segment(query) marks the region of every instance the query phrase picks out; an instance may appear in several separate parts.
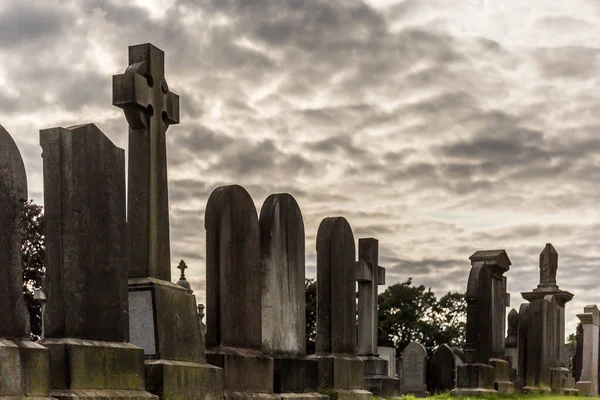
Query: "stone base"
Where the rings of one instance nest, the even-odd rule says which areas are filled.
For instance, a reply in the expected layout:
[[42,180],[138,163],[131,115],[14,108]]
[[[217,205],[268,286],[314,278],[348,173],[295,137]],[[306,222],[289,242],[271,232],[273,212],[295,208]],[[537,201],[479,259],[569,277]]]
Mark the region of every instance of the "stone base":
[[251,396],[254,394],[273,394],[274,363],[273,358],[267,356],[260,352],[255,350],[223,347],[206,350],[206,358],[208,363],[223,369],[223,387],[226,392],[224,397],[231,396],[238,396],[234,393],[243,393],[244,396]]
[[373,394],[366,390],[360,389],[326,389],[321,392],[333,400],[373,400]]
[[216,400],[223,398],[223,370],[212,365],[206,364],[167,360],[146,360],[145,365],[146,387],[147,391],[160,397],[161,400],[172,399],[203,400],[207,399]]
[[576,383],[576,388],[582,396],[598,396],[598,392],[597,387],[598,387],[597,382],[585,381],[580,381]]
[[31,398],[46,398],[49,394],[49,351],[44,347],[32,341],[22,340],[13,341],[0,338],[0,399],[14,397],[19,399],[24,396]]
[[463,365],[457,366],[457,388],[452,391],[452,393],[458,395],[458,390],[462,393],[468,392],[474,395],[477,393],[497,393],[494,389],[494,369],[492,366],[485,364],[467,364]]
[[274,377],[273,384],[275,393],[299,393],[316,392],[319,386],[318,371],[318,364],[316,360],[310,359],[304,357],[282,356],[273,356],[274,364]]
[[245,392],[225,391],[224,396],[225,400],[244,400],[248,399],[251,400],[329,400],[329,397],[323,394],[317,393],[280,393],[276,394],[258,393]]
[[145,390],[144,379],[144,355],[142,349],[131,344],[77,339],[43,339],[39,343],[48,348],[50,365],[50,396],[59,399],[76,399],[81,398],[94,399],[98,398],[115,399],[159,399]]
[[336,354],[328,354],[324,355],[311,355],[306,358],[317,361],[318,376],[319,386],[328,389],[363,389],[364,381],[363,362],[358,358],[353,356]]
[[388,376],[378,375],[380,376],[372,376],[365,376],[364,381],[364,388],[376,396],[385,398],[396,397],[400,395],[400,380],[396,378],[392,378]]
[[500,393],[509,394],[514,393],[514,384],[510,380],[510,364],[505,360],[494,358],[489,359],[489,363],[494,369],[494,389]]
[[551,379],[550,386],[552,392],[564,394],[565,393],[577,393],[578,391],[575,386],[574,380],[571,374],[569,369],[565,367],[558,367],[556,368],[550,368],[550,375]]
[[540,388],[536,386],[527,386],[523,387],[522,391],[527,394],[541,394],[542,392]]
[[494,389],[473,388],[455,388],[449,393],[453,396],[469,397],[484,396],[493,395],[498,393]]

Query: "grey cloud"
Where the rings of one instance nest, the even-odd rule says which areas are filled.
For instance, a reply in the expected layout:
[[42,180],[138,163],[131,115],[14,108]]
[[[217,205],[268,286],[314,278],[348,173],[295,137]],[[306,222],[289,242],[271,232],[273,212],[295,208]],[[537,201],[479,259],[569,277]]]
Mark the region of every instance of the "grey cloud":
[[595,77],[600,64],[600,49],[580,46],[565,46],[561,47],[539,48],[534,51],[534,57],[543,76],[548,79],[572,79],[576,80],[585,79],[589,79]]
[[[61,34],[63,30],[70,21],[70,16],[67,8],[60,9],[48,7],[34,1],[14,1],[9,6],[5,7],[0,15],[0,47],[11,49],[29,43],[37,41],[49,42]],[[32,56],[29,60],[36,58]]]

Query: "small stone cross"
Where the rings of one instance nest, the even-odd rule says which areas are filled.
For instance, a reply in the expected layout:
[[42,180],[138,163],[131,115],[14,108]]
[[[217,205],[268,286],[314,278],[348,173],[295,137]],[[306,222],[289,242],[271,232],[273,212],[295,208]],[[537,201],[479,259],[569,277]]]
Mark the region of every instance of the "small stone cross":
[[356,265],[356,279],[359,285],[358,294],[358,346],[357,351],[358,355],[377,355],[377,340],[378,318],[377,308],[378,304],[378,286],[385,284],[385,268],[378,266],[378,240],[373,238],[361,238],[359,241],[359,260]]
[[131,250],[131,264],[129,268],[129,277],[150,277],[170,281],[170,252],[166,144],[165,134],[170,124],[179,124],[179,96],[169,91],[164,75],[164,52],[148,43],[129,47],[129,66],[123,74],[113,76],[113,105],[123,109],[130,128],[129,136],[128,201],[128,227]]
[[177,268],[180,269],[181,273],[180,279],[182,280],[186,280],[184,271],[188,268],[184,260],[182,259],[179,264]]

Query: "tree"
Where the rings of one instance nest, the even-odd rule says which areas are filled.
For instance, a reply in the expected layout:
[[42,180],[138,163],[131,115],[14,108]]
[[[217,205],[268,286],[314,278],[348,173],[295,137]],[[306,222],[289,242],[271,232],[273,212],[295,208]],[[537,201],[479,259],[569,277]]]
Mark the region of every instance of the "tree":
[[21,217],[22,251],[23,289],[25,300],[30,316],[30,323],[32,340],[39,340],[42,330],[42,316],[41,303],[34,299],[34,289],[41,289],[42,278],[45,274],[44,260],[45,254],[44,229],[44,220],[43,207],[36,204],[30,200],[24,203]]
[[311,279],[305,279],[305,291],[306,307],[305,311],[306,321],[306,346],[308,354],[314,353],[316,342],[316,310],[317,284],[315,280]]
[[426,289],[423,285],[417,286],[412,286],[412,277],[404,282],[389,286],[384,293],[379,294],[378,302],[379,306],[378,313],[379,322],[378,339],[380,345],[395,346],[400,352],[412,341],[418,341],[429,349],[442,344],[461,347],[464,342],[466,306],[466,301],[463,294],[449,292],[438,301],[430,288]]

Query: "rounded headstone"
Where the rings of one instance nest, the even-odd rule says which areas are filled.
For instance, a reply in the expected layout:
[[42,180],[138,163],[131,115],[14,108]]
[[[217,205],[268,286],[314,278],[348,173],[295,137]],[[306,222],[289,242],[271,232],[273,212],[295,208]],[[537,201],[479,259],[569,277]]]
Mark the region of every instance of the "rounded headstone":
[[436,349],[429,362],[429,374],[427,378],[429,391],[432,393],[439,393],[451,390],[455,387],[455,378],[456,370],[455,355],[451,348],[447,345],[443,344]]

